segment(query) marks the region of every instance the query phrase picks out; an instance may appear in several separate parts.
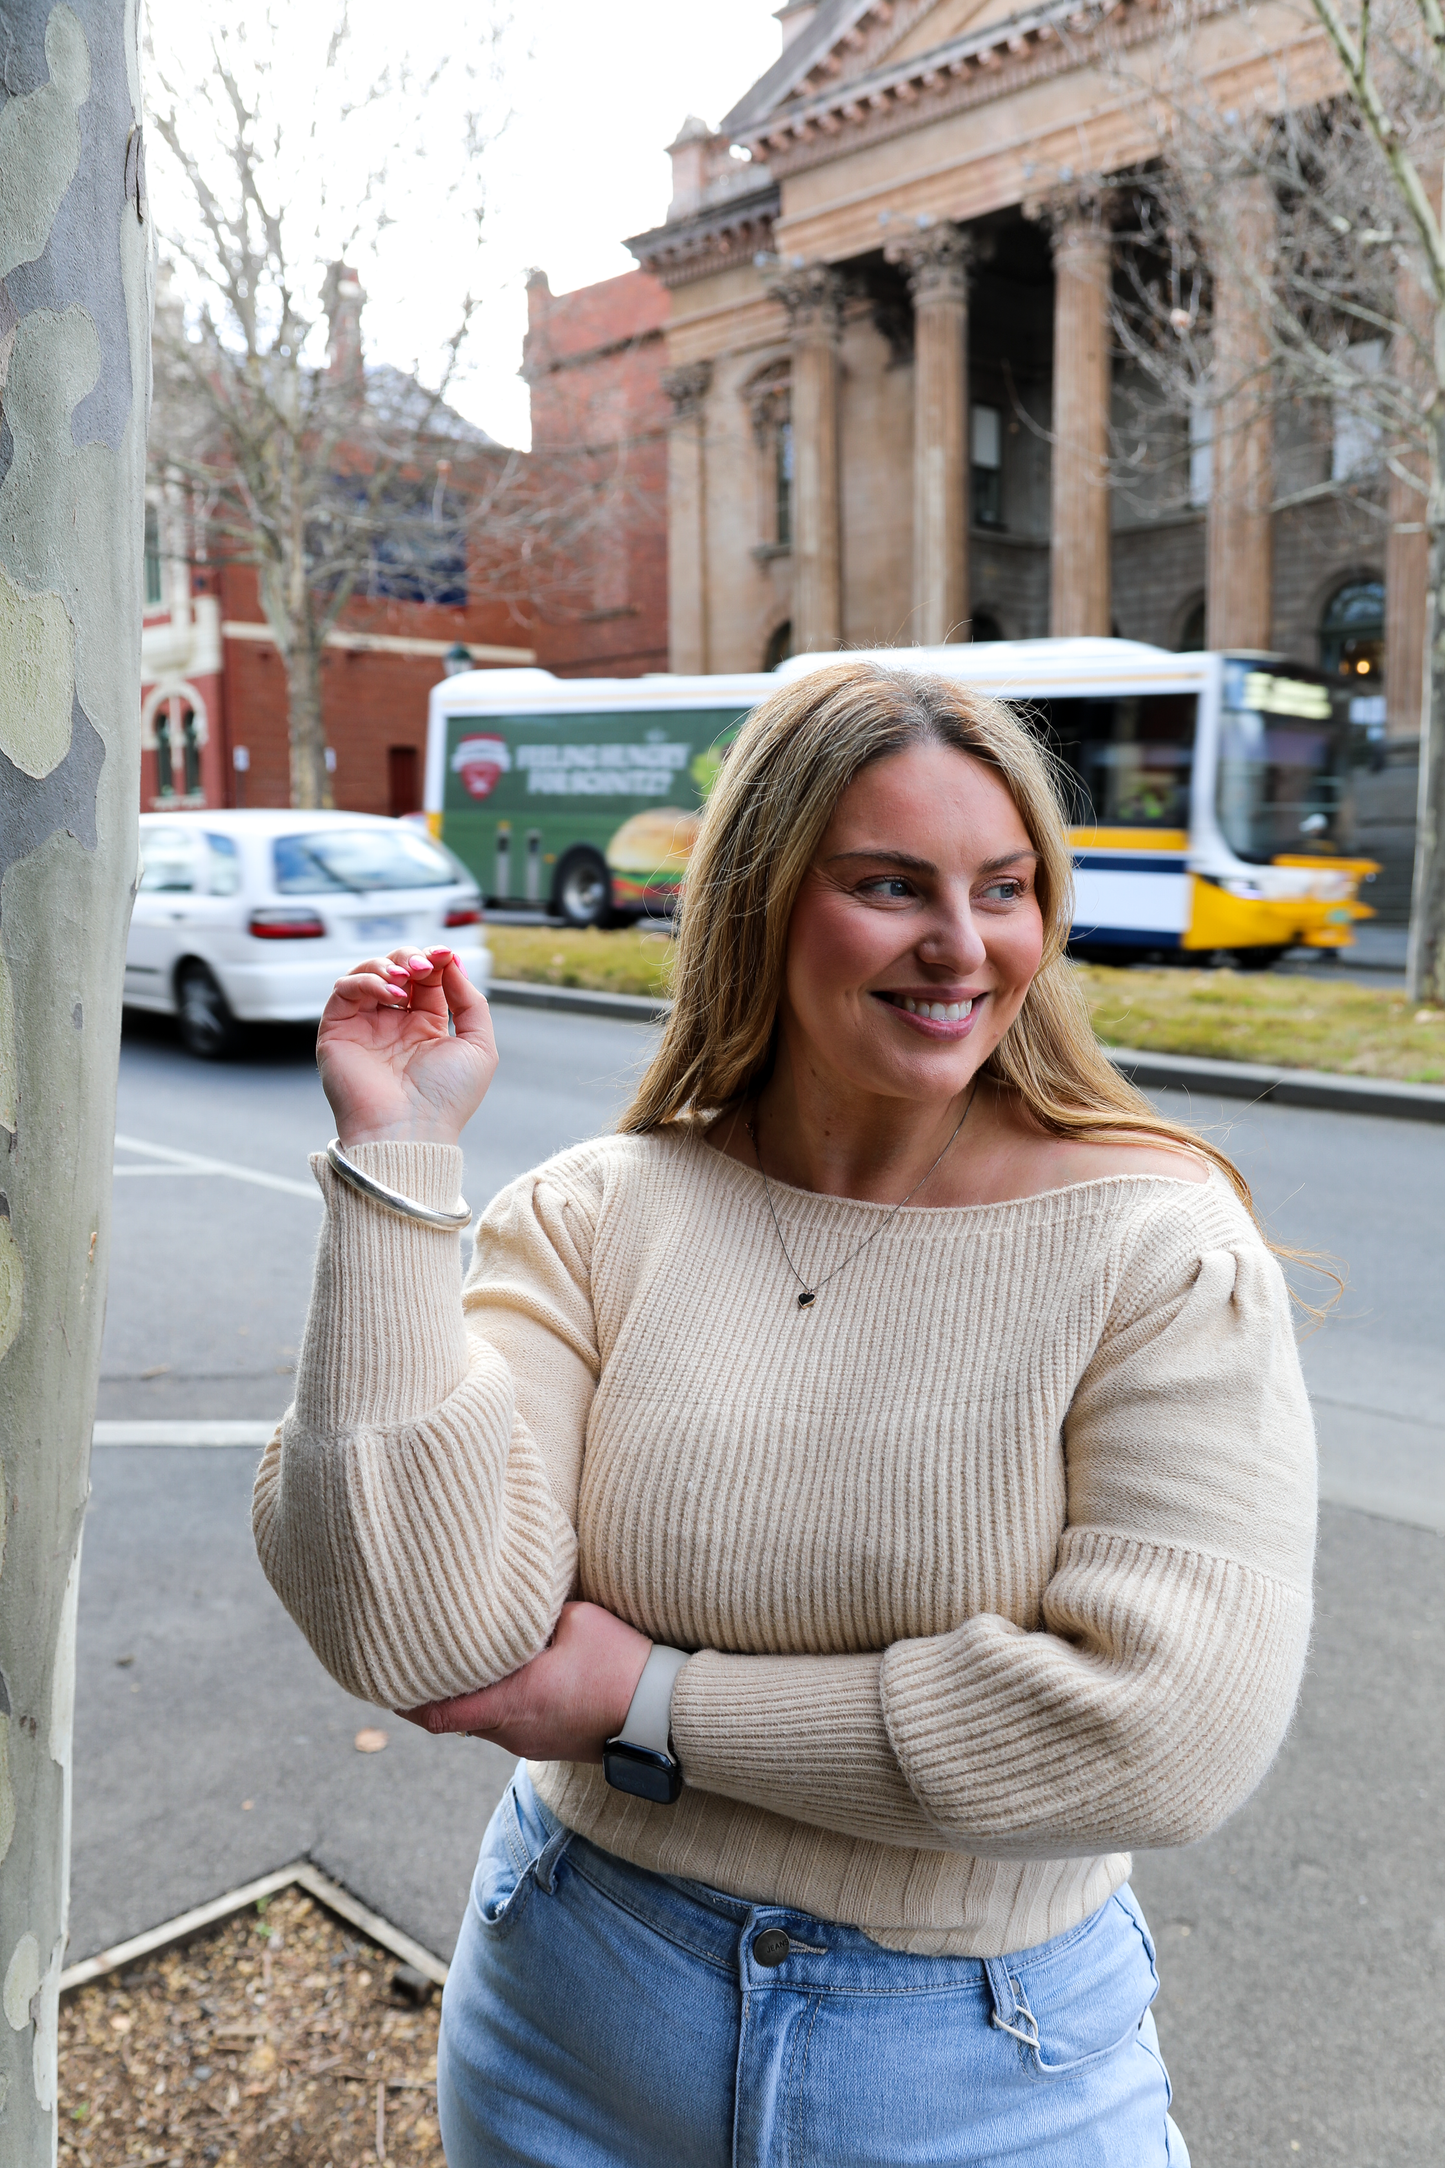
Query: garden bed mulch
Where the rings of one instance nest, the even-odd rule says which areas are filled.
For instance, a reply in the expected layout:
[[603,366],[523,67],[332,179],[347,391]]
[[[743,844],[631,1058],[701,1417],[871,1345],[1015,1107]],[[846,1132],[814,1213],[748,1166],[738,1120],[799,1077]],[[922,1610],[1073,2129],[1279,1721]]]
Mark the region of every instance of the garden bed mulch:
[[266,2168],[361,2168],[385,2161],[397,2168],[443,2168],[434,2092],[440,1993],[297,1889],[287,1889],[227,1919],[198,1940],[72,1990],[62,1997],[59,2040],[61,2168]]

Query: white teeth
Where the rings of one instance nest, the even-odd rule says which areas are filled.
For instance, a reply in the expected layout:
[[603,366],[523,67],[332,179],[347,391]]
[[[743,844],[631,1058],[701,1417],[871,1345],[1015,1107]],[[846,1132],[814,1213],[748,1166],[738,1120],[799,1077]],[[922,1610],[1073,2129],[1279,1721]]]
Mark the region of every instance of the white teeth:
[[957,1021],[965,1019],[970,1015],[973,1004],[972,999],[948,1004],[940,1003],[919,1002],[911,997],[898,997],[898,1003],[906,1012],[941,1021]]

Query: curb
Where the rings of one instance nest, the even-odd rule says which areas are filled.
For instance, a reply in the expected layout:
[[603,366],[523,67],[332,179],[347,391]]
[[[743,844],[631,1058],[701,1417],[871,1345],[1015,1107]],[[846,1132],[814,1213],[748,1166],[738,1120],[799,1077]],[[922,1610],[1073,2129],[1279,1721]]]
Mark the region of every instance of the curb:
[[672,1001],[660,997],[640,996],[554,986],[536,982],[515,982],[492,980],[486,990],[489,1003],[608,1017],[615,1020],[651,1023],[664,1022],[671,1012]]
[[1445,1087],[1440,1087],[1194,1057],[1147,1053],[1132,1048],[1106,1047],[1109,1058],[1140,1088],[1197,1090],[1231,1098],[1445,1124]]
[[[1140,1088],[1197,1090],[1231,1098],[1445,1124],[1445,1088],[1197,1057],[1150,1053],[1131,1048],[1105,1047],[1108,1057]],[[497,1003],[646,1023],[663,1022],[671,1012],[671,1002],[663,998],[606,993],[525,982],[493,981],[487,997]]]
[[192,1937],[260,1900],[295,1885],[319,1903],[438,1986],[445,1986],[448,1968],[444,1962],[306,1861],[300,1860],[230,1891],[217,1898],[67,1968],[60,1976],[58,1991],[62,1994]]

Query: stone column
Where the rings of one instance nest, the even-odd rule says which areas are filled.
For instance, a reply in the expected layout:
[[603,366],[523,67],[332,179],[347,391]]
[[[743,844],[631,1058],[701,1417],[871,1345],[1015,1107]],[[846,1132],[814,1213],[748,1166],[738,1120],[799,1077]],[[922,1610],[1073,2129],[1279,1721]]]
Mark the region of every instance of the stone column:
[[1080,203],[1055,214],[1052,237],[1055,277],[1052,420],[1050,633],[1056,636],[1109,635],[1111,631],[1111,501],[1107,473],[1111,377],[1110,326],[1111,236],[1096,204]]
[[705,405],[712,378],[712,363],[703,361],[663,371],[661,381],[674,409],[669,441],[668,518],[668,554],[669,666],[674,672],[693,676],[710,671],[710,621],[708,577]]
[[905,266],[914,302],[913,607],[910,637],[919,644],[932,645],[967,639],[970,614],[968,551],[969,517],[968,274],[973,252],[971,238],[956,225],[944,221],[888,248],[889,258]]
[[1215,388],[1211,489],[1206,528],[1206,646],[1211,649],[1269,649],[1272,635],[1273,514],[1273,423],[1268,399],[1269,341],[1263,305],[1254,282],[1267,277],[1274,247],[1275,208],[1268,182],[1258,175],[1227,182],[1220,198],[1229,260],[1216,264],[1213,338]]
[[783,302],[789,317],[792,377],[791,404],[794,461],[793,504],[793,652],[836,650],[842,638],[839,406],[839,359],[843,281],[828,265],[814,264],[784,271],[768,289],[770,296]]

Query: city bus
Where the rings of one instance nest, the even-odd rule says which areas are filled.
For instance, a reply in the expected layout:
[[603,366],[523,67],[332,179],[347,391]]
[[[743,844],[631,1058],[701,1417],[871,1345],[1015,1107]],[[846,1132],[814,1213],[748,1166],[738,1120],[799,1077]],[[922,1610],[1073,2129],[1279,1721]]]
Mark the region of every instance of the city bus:
[[[1359,893],[1378,868],[1351,852],[1351,745],[1348,689],[1322,672],[1265,654],[1176,653],[1123,639],[1079,638],[866,651],[872,659],[950,676],[1011,703],[1058,755],[1070,795],[1076,888],[1073,950],[1119,961],[1188,951],[1262,969],[1294,945],[1336,951],[1352,944],[1354,922],[1372,914]],[[425,800],[430,827],[470,869],[489,905],[534,904],[577,926],[613,924],[674,909],[702,805],[728,746],[752,708],[778,686],[837,656],[793,656],[771,673],[561,680],[540,669],[474,671],[447,679],[431,693]]]

